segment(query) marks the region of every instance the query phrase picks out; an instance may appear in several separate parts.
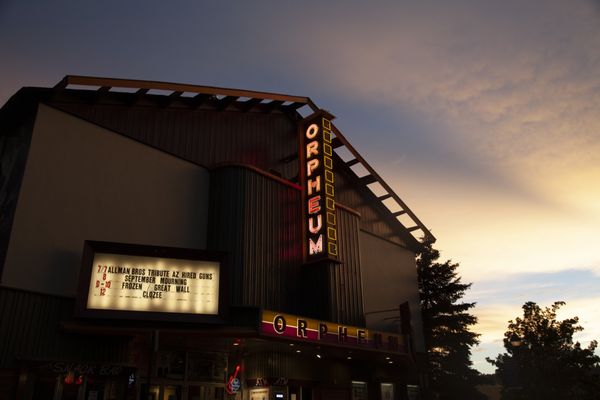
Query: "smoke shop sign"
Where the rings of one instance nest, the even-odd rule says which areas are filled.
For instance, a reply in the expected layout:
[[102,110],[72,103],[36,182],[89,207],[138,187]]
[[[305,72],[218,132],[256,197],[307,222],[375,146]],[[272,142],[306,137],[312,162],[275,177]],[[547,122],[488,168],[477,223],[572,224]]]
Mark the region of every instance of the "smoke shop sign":
[[105,253],[99,252],[93,255],[87,300],[87,309],[98,310],[111,310],[145,312],[200,314],[217,315],[219,311],[219,278],[220,266],[218,262],[212,261],[191,260]]
[[334,191],[333,155],[332,140],[332,116],[324,111],[320,111],[304,119],[300,125],[300,134],[301,152],[300,163],[301,179],[303,186],[303,203],[305,224],[304,231],[304,245],[306,261],[316,261],[324,259],[337,260],[338,252]]
[[313,343],[337,345],[377,350],[401,354],[407,353],[403,335],[384,332],[379,332],[360,327],[349,326],[325,321],[321,321],[293,315],[266,310],[263,310],[261,316],[261,336],[277,337]]

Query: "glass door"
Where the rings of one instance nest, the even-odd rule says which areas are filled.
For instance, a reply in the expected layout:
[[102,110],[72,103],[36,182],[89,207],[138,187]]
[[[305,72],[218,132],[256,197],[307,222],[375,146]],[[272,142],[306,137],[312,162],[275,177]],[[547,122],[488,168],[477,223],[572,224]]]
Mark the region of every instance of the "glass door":
[[166,385],[164,386],[163,387],[163,393],[162,400],[182,400],[182,389],[181,385]]
[[183,400],[183,396],[182,385],[174,384],[170,384],[166,384],[158,385],[151,385],[148,391],[147,384],[142,384],[141,389],[141,393],[140,400]]
[[207,384],[189,384],[188,389],[188,400],[224,400],[224,387],[220,386],[213,385]]

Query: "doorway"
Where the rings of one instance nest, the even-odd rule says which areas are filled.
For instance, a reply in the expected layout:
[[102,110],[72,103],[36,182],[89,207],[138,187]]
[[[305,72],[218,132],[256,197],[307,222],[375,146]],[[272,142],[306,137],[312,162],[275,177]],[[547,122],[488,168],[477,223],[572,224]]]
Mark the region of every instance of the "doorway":
[[141,384],[141,393],[140,400],[225,400],[225,395],[224,385],[200,382],[195,383],[193,382],[188,383],[174,382],[162,382],[164,383],[151,385],[149,389],[146,384]]

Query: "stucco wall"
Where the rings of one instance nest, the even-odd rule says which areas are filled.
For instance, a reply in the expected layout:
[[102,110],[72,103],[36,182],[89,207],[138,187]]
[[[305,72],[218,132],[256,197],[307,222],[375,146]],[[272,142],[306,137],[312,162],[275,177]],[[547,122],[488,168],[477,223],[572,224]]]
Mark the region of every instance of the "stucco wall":
[[40,105],[34,127],[31,144],[12,229],[2,280],[2,285],[48,293],[71,296],[75,293],[84,239],[193,248],[206,248],[206,236],[209,178],[208,170],[47,106]]
[[[414,344],[416,351],[424,351],[421,314],[420,313],[415,255],[412,251],[368,233],[360,231],[361,247],[361,271],[363,279],[363,293],[367,327],[379,330],[399,330],[399,304],[409,301]],[[393,311],[385,312],[380,311],[393,309]]]

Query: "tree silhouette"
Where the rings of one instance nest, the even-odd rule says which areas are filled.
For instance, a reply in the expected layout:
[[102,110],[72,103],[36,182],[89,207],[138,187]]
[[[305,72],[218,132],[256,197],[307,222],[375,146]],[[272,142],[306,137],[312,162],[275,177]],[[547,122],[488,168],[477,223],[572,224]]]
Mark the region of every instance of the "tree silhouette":
[[504,336],[504,346],[507,353],[499,354],[495,360],[486,359],[497,367],[496,372],[503,384],[503,400],[568,399],[583,400],[600,399],[600,358],[594,354],[598,342],[594,341],[586,348],[582,348],[579,342],[573,342],[573,334],[582,330],[577,316],[560,321],[556,319],[557,310],[566,303],[557,301],[551,306],[543,309],[534,302],[528,302],[523,305],[523,316],[510,321]]
[[427,349],[432,390],[436,392],[441,400],[486,398],[474,389],[479,374],[470,365],[471,347],[479,344],[478,337],[480,335],[469,330],[477,321],[476,317],[467,312],[475,306],[475,303],[459,302],[472,284],[461,284],[461,279],[456,271],[459,265],[448,260],[442,263],[437,262],[440,256],[439,251],[432,248],[432,243],[426,243],[423,250],[417,258],[418,280],[425,341]]

